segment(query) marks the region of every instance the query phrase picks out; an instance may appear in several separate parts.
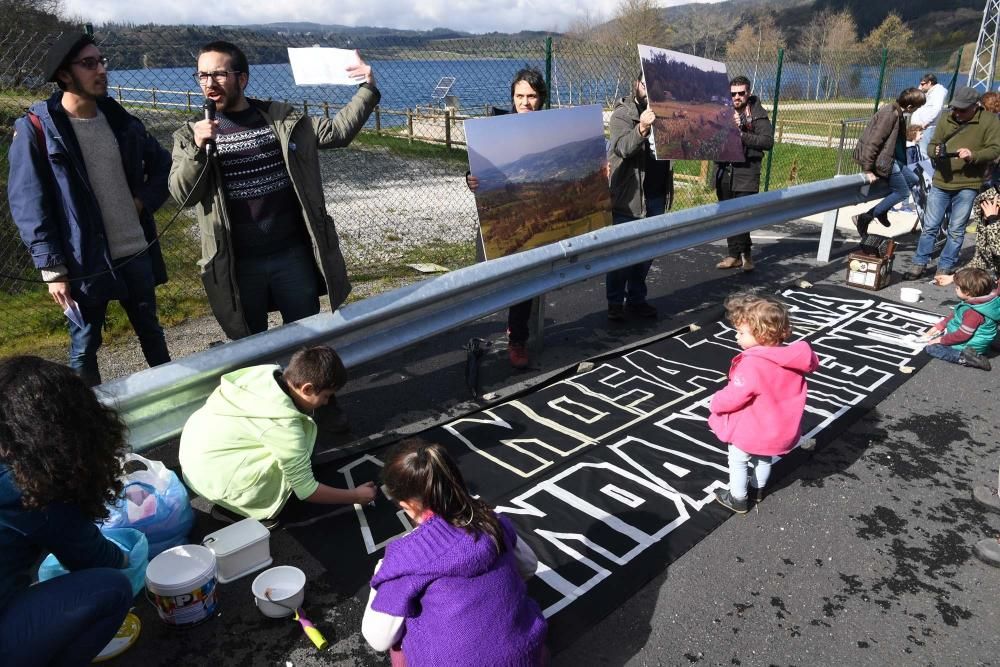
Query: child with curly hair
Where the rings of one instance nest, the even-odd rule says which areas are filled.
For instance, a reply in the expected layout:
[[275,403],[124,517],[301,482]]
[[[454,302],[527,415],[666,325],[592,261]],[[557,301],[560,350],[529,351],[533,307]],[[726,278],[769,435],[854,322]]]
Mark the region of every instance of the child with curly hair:
[[[0,583],[0,665],[87,665],[115,635],[132,605],[132,587],[122,570],[128,565],[128,556],[114,543],[103,536],[94,522],[108,517],[108,506],[122,494],[122,457],[127,447],[125,426],[113,409],[102,405],[81,377],[67,367],[29,355],[0,360]],[[38,561],[48,552],[54,553],[70,573],[30,586]]]
[[806,398],[806,375],[815,371],[819,364],[817,357],[807,342],[799,341],[785,345],[792,332],[787,306],[774,299],[739,293],[726,301],[727,318],[736,330],[736,342],[744,350],[733,359],[729,373],[729,383],[711,398],[708,426],[720,440],[728,444],[729,488],[715,492],[716,501],[739,514],[748,512],[748,468],[753,467],[755,500],[760,502],[771,471],[772,457],[786,454],[794,448],[799,439]]

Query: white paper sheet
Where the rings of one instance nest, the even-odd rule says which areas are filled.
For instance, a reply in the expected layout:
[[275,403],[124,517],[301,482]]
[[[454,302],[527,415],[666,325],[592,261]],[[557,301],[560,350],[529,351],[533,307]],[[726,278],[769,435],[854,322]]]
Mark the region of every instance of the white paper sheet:
[[79,328],[84,328],[85,324],[83,320],[82,314],[77,303],[71,299],[68,299],[68,304],[63,311],[65,316]]
[[358,63],[358,58],[355,51],[345,49],[312,47],[314,48],[288,48],[289,59],[296,85],[356,85],[364,82],[364,78],[350,78],[346,71],[348,67]]

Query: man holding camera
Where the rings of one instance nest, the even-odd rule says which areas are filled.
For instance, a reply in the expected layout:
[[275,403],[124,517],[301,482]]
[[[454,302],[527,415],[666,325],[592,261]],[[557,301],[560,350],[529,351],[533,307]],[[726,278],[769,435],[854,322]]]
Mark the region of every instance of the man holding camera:
[[964,242],[965,230],[974,200],[985,179],[990,164],[1000,156],[1000,121],[995,114],[987,112],[980,107],[978,91],[970,87],[962,87],[956,91],[950,106],[951,112],[940,117],[928,150],[935,167],[935,172],[928,196],[922,231],[910,269],[904,276],[904,280],[918,280],[923,276],[946,212],[950,213],[946,243],[941,253],[936,274],[941,275],[952,275]]

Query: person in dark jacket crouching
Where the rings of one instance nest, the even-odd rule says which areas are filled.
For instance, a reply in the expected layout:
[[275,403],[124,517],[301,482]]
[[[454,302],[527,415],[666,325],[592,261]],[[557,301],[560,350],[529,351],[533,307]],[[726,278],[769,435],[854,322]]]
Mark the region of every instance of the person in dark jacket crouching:
[[[127,447],[124,424],[112,409],[101,404],[81,379],[68,367],[25,355],[0,361],[0,554],[0,664],[20,667],[88,665],[116,634],[133,602],[132,586],[120,570],[128,565],[128,557],[118,546],[104,537],[94,522],[108,516],[107,505],[122,493],[122,459]],[[50,551],[70,573],[30,586],[37,562]]]
[[[757,96],[750,94],[751,81],[742,75],[731,80],[730,84],[734,121],[740,131],[744,157],[742,162],[717,162],[715,180],[718,199],[722,201],[759,192],[761,167],[764,152],[773,148],[773,127]],[[716,265],[720,270],[741,267],[744,271],[752,271],[754,267],[751,257],[751,235],[747,232],[727,239],[728,255]]]

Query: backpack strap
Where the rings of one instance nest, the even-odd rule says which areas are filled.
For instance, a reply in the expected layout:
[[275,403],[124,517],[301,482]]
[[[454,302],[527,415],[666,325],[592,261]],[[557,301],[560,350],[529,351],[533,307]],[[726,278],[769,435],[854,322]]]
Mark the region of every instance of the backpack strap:
[[38,145],[40,150],[43,150],[45,146],[45,140],[44,133],[40,119],[37,115],[29,111],[27,115],[29,121],[34,128]]

